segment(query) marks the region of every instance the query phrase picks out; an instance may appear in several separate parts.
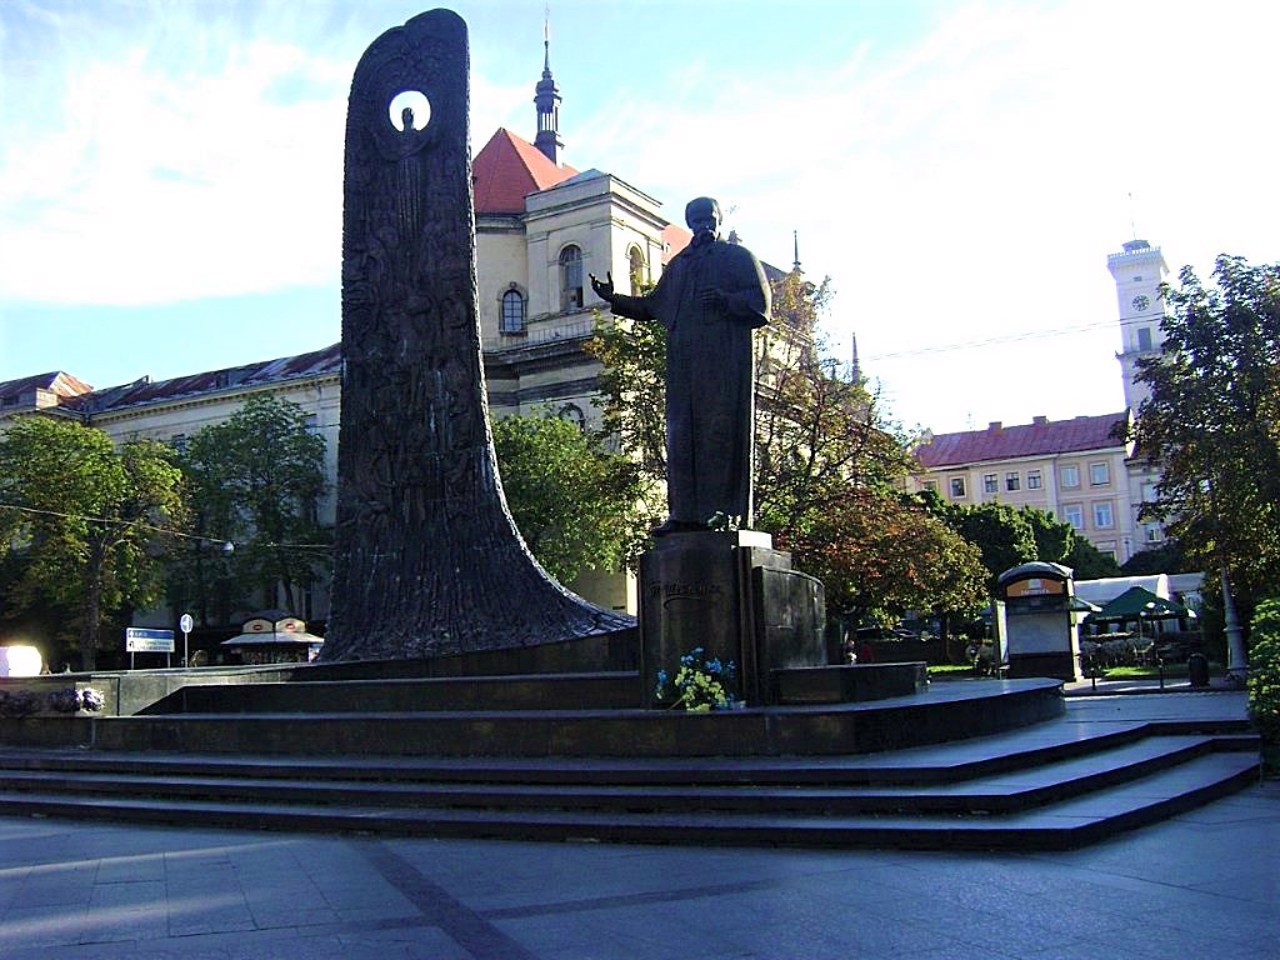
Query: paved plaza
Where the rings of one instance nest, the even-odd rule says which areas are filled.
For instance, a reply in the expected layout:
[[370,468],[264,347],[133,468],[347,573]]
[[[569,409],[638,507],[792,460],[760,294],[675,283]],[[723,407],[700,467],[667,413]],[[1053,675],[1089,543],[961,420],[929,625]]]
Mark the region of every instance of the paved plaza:
[[50,958],[227,960],[361,958],[564,960],[571,958],[983,958],[1085,958],[1273,960],[1280,955],[1280,784],[1273,780],[1163,824],[1079,851],[1034,855],[660,847],[413,840],[84,824],[46,820],[0,819],[0,955],[11,960]]
[[[8,960],[90,958],[94,960],[257,960],[261,959],[608,960],[631,958],[874,958],[1124,960],[1276,960],[1280,955],[1280,782],[1271,780],[1166,822],[1082,850],[1026,854],[561,844],[415,839],[102,824],[0,817],[0,956]],[[1068,712],[1077,721],[1234,714],[1243,710],[1242,694],[1177,694],[1073,699]]]

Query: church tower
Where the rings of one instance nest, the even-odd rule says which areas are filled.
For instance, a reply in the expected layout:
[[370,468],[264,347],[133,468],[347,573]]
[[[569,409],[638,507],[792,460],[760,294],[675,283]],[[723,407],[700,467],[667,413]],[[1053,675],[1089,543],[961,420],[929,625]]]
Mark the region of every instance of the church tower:
[[1116,285],[1123,350],[1116,355],[1121,365],[1126,406],[1135,412],[1141,403],[1150,394],[1147,386],[1135,380],[1137,362],[1140,358],[1159,356],[1163,341],[1161,321],[1165,313],[1165,304],[1159,289],[1169,272],[1161,251],[1144,240],[1135,239],[1123,244],[1123,251],[1109,255],[1108,266]]
[[544,68],[541,79],[536,85],[534,102],[537,110],[537,131],[534,146],[553,162],[559,165],[559,153],[564,145],[560,138],[558,130],[560,95],[552,74],[549,62],[549,30],[549,17],[544,23]]

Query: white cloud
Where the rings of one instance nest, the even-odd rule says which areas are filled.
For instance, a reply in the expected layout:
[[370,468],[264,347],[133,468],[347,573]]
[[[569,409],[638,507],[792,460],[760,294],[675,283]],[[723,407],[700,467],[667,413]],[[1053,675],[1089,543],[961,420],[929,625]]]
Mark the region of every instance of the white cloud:
[[[870,23],[875,5],[822,7],[822,29],[847,36],[840,63],[795,48],[749,62],[720,59],[720,47],[665,27],[691,58],[674,68],[667,49],[639,54],[565,88],[569,163],[607,169],[664,201],[673,220],[692,194],[710,192],[734,210],[728,221],[759,256],[785,267],[796,229],[806,270],[833,276],[838,293],[830,323],[837,336],[856,330],[867,372],[882,377],[895,414],[939,429],[1120,408],[1114,292],[1105,257],[1135,230],[1163,248],[1173,269],[1189,261],[1205,273],[1222,250],[1274,262],[1280,191],[1271,170],[1277,143],[1271,120],[1280,8],[1257,3],[1067,0],[1057,3],[941,3],[928,30],[887,46]],[[57,32],[62,59],[33,60],[16,75],[3,65],[5,133],[0,153],[0,298],[130,304],[338,282],[344,106],[354,62],[376,33],[418,11],[397,0],[372,9],[262,4],[251,26],[173,3],[150,8],[156,19],[115,33],[64,21]],[[529,134],[542,10],[520,11],[533,39],[520,41],[508,10],[478,3],[473,22],[472,118],[477,149],[498,124]],[[938,354],[921,349],[1067,328],[1090,328],[1038,344],[1034,339]],[[557,63],[587,55],[563,39],[580,27],[573,21],[558,32]],[[606,8],[609,35],[629,40],[624,8]],[[14,105],[13,91],[58,91],[55,102]],[[65,77],[48,74],[54,62],[69,64]]]
[[[327,58],[272,39],[235,40],[188,21],[187,42],[175,48],[149,34],[123,54],[71,59],[62,100],[50,114],[62,121],[0,155],[0,299],[72,304],[142,305],[338,282],[341,250],[342,165],[347,93],[355,58]],[[473,113],[509,122],[513,91],[477,79],[473,87]]]
[[[1130,222],[1165,250],[1174,271],[1183,261],[1206,265],[1223,246],[1263,261],[1280,257],[1272,229],[1278,194],[1268,167],[1273,137],[1266,119],[1277,77],[1268,47],[1278,16],[1269,8],[1224,5],[1076,3],[965,5],[909,49],[866,52],[835,74],[815,68],[738,74],[721,83],[672,83],[670,90],[649,91],[663,109],[642,109],[634,92],[608,108],[591,145],[619,171],[646,170],[645,186],[678,209],[688,193],[710,191],[738,207],[735,226],[759,256],[789,264],[791,230],[797,228],[806,269],[834,275],[838,292],[831,324],[836,331],[856,330],[861,350],[903,419],[948,420],[951,430],[973,421],[1112,411],[1122,406],[1113,291],[1104,258],[1129,237]],[[888,356],[927,347],[1091,325],[1075,335],[933,355]]]

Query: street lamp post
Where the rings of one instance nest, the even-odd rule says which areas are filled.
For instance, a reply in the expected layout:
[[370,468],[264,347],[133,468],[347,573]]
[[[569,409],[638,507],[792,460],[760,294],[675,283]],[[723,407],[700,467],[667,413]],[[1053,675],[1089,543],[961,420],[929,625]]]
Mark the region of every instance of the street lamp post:
[[1237,613],[1231,586],[1229,568],[1220,554],[1219,559],[1225,630],[1227,642],[1228,663],[1227,668],[1227,680],[1233,687],[1243,687],[1247,679],[1247,661],[1242,632]]
[[1232,590],[1229,568],[1221,542],[1221,525],[1219,520],[1213,482],[1207,478],[1201,481],[1201,487],[1208,497],[1211,521],[1215,532],[1215,554],[1218,561],[1228,659],[1226,680],[1232,687],[1243,688],[1247,680],[1247,656]]

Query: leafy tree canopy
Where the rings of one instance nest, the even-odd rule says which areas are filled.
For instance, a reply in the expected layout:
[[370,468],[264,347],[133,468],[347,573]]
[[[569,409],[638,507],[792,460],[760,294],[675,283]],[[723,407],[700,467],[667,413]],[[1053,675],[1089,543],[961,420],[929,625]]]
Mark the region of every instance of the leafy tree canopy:
[[1073,570],[1074,579],[1079,580],[1103,579],[1122,575],[1121,569],[1113,556],[1100,551],[1084,538],[1075,538],[1071,552],[1063,563]]
[[1160,546],[1135,553],[1120,567],[1122,576],[1138,576],[1171,573],[1200,572],[1200,568],[1189,560],[1178,542],[1174,540],[1169,540]]
[[[987,591],[993,591],[998,577],[1006,570],[1039,559],[1035,524],[1045,525],[1041,519],[1032,520],[1024,510],[1002,503],[994,502],[972,505],[949,504],[934,495],[927,500],[935,511],[959,534],[978,548],[986,575]],[[1055,540],[1046,536],[1047,543]]]
[[1280,580],[1280,265],[1250,266],[1243,258],[1223,255],[1216,262],[1213,286],[1204,285],[1189,267],[1180,271],[1178,288],[1166,287],[1163,294],[1170,310],[1162,325],[1165,339],[1161,356],[1139,361],[1137,378],[1150,388],[1150,396],[1141,404],[1131,436],[1139,451],[1162,471],[1155,501],[1145,506],[1143,516],[1161,520],[1199,569],[1215,569],[1225,561],[1244,603]]
[[123,609],[149,605],[160,598],[160,555],[184,520],[182,478],[168,447],[151,441],[132,441],[118,448],[105,433],[66,419],[34,414],[11,422],[0,439],[0,519],[5,528],[0,544],[18,543],[22,557],[12,599],[20,610],[47,605],[59,610],[77,628],[82,669],[94,669],[105,615]]
[[266,394],[251,396],[237,412],[225,421],[205,427],[191,438],[182,461],[192,487],[196,539],[191,542],[171,588],[174,599],[194,607],[201,623],[225,623],[233,610],[282,604],[293,614],[303,616],[301,590],[314,584],[330,562],[328,548],[332,532],[318,523],[317,505],[325,490],[324,471],[325,441],[308,429],[305,413],[297,404]]
[[562,582],[572,582],[584,569],[619,570],[638,548],[635,539],[640,535],[636,515],[641,485],[639,465],[625,456],[605,450],[596,437],[584,433],[576,424],[550,415],[512,416],[497,420],[493,425],[494,441],[504,490],[516,524],[531,552],[551,575]]

